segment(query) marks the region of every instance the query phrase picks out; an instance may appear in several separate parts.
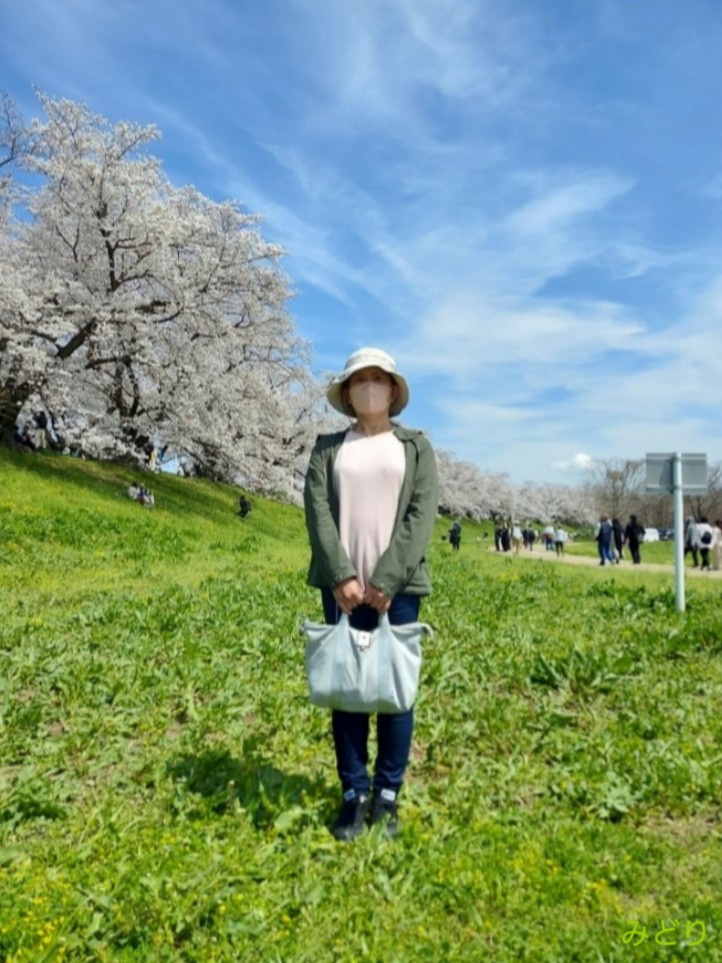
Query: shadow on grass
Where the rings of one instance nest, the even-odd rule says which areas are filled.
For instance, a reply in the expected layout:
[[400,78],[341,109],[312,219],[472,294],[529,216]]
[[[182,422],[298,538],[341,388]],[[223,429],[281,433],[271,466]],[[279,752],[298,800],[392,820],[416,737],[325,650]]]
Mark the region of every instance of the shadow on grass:
[[269,763],[255,747],[250,747],[243,759],[234,758],[228,750],[217,749],[195,754],[182,755],[168,764],[166,771],[171,778],[184,784],[189,791],[202,797],[207,808],[216,813],[222,813],[239,805],[245,810],[256,829],[262,830],[285,823],[290,813],[293,821],[302,819],[305,811],[309,817],[318,807],[318,801],[329,794],[322,776],[311,779],[304,775],[286,773]]

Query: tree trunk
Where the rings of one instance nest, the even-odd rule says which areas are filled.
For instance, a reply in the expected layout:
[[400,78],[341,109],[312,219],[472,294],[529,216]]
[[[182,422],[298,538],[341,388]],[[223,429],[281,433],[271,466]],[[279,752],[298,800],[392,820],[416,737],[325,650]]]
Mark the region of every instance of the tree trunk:
[[0,387],[0,443],[6,446],[12,446],[14,431],[19,411],[31,393],[30,385],[17,386],[11,383]]

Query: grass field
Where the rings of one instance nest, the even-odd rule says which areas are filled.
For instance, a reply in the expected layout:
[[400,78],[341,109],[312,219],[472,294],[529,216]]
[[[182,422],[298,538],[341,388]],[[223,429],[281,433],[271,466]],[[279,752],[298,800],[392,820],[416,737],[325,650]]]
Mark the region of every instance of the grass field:
[[377,961],[385,963],[722,960],[722,765],[722,583],[690,579],[685,615],[676,613],[670,576],[632,570],[527,564],[489,551],[481,530],[467,524],[460,554],[451,554],[440,519],[430,554],[435,591],[422,610],[437,632],[426,646],[412,763],[402,801],[403,832],[393,843],[375,830],[351,845],[336,844],[328,832],[339,800],[327,714],[308,705],[299,622],[321,614],[318,596],[304,584],[308,550],[300,511],[257,498],[246,523],[234,516],[236,490],[196,480],[153,477],[157,508],[146,510],[124,496],[133,475],[125,468],[50,455],[22,456],[0,450],[0,961]]

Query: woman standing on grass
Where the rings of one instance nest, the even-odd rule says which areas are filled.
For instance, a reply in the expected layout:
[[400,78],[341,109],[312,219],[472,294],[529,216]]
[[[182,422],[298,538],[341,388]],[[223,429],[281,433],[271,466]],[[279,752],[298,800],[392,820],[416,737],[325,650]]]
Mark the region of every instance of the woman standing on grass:
[[[392,625],[418,621],[420,598],[431,592],[425,557],[438,508],[438,486],[435,455],[423,433],[404,428],[390,420],[407,406],[410,392],[392,357],[377,348],[362,348],[349,357],[342,373],[331,382],[326,396],[336,410],[356,420],[347,430],[317,437],[305,481],[304,501],[312,554],[308,582],[321,589],[326,624],[336,624],[342,613],[350,616],[351,626],[367,631],[376,628],[380,614],[387,613]],[[372,785],[367,769],[369,715],[332,710],[332,728],[338,773],[342,786],[342,806],[332,832],[336,839],[350,841],[362,833],[369,808],[371,824],[384,823],[391,836],[397,830],[397,800],[409,759],[413,727],[413,708],[405,713],[377,715],[377,756]]]

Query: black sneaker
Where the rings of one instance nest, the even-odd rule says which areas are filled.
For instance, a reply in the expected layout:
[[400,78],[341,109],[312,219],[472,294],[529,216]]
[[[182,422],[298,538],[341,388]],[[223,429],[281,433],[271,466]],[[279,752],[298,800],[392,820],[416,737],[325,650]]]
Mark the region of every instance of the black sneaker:
[[398,814],[396,794],[389,790],[382,790],[377,794],[375,794],[370,818],[370,825],[385,825],[386,833],[391,837],[397,836],[398,828]]
[[344,794],[344,801],[338,817],[332,829],[332,834],[338,841],[352,841],[363,833],[366,815],[369,807],[369,798],[367,794],[354,794],[349,798],[345,797],[349,794]]

